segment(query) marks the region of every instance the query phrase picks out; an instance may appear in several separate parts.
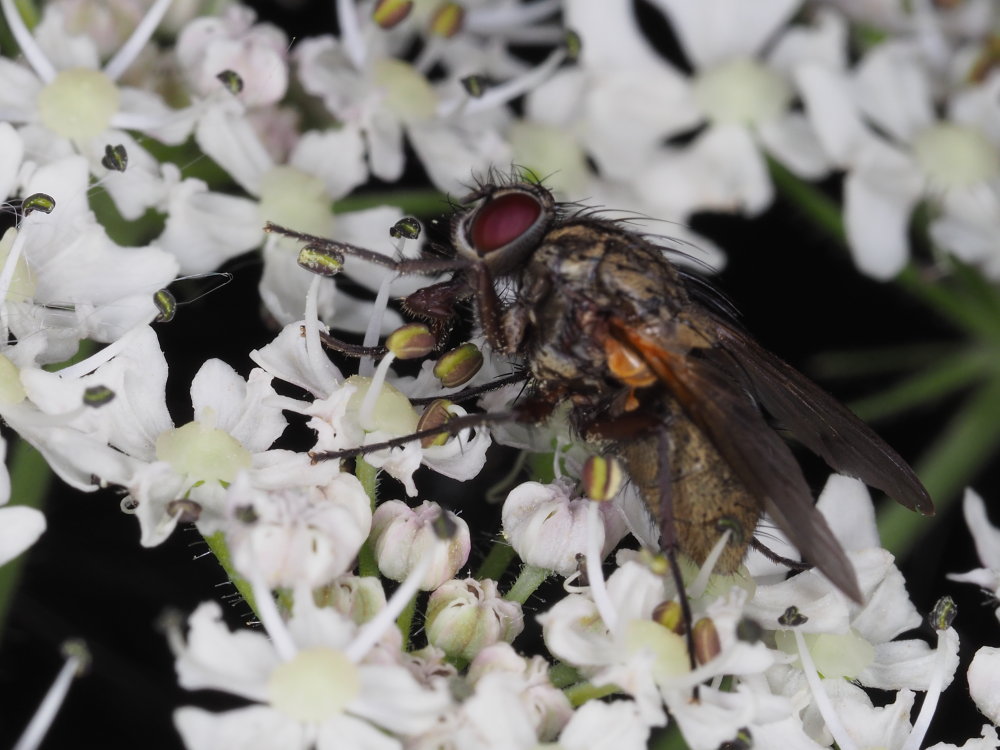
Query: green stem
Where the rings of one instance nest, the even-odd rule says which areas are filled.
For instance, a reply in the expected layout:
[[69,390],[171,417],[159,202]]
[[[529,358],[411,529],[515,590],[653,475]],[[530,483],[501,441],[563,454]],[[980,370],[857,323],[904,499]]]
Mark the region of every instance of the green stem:
[[564,690],[564,693],[574,707],[578,707],[589,700],[602,698],[611,695],[622,692],[621,688],[614,684],[610,684],[595,686],[588,682],[577,684]]
[[406,606],[397,618],[396,621],[397,626],[402,634],[404,651],[409,651],[413,622],[417,605],[417,596],[412,596]]
[[249,582],[238,574],[233,564],[229,549],[222,532],[217,532],[204,538],[214,556],[225,571],[229,579],[243,598],[255,612],[258,612],[252,588]]
[[[362,457],[357,457],[356,462],[355,473],[371,501],[371,507],[374,512],[377,502],[377,487],[378,469],[365,461]],[[376,577],[380,574],[373,546],[369,537],[363,544],[358,556],[359,575]]]
[[394,206],[402,210],[405,214],[417,216],[432,216],[440,214],[448,210],[449,205],[447,196],[435,190],[394,191],[382,193],[370,193],[347,197],[335,202],[333,207],[334,213],[343,213],[368,209],[386,205]]
[[[996,452],[1000,441],[1000,378],[994,378],[969,397],[917,466],[917,471],[934,501],[939,515],[944,513],[966,483]],[[883,546],[898,557],[906,555],[922,533],[928,529],[927,520],[899,505],[889,503],[880,512],[877,520]]]
[[945,358],[938,364],[897,383],[881,393],[853,402],[850,407],[862,420],[873,421],[888,417],[907,410],[925,405],[948,394],[966,387],[986,376],[994,365],[994,354],[978,348],[961,352]]
[[513,601],[523,605],[552,572],[549,570],[525,564],[514,584],[503,598],[509,601]]
[[912,371],[921,369],[950,356],[955,352],[954,343],[928,343],[906,344],[859,350],[831,351],[820,353],[810,359],[806,366],[806,371],[815,378],[822,380],[845,379]]
[[[915,267],[911,265],[903,269],[895,279],[899,286],[963,330],[988,340],[1000,343],[1000,329],[995,321],[985,319],[979,314],[978,305],[940,284],[930,282],[923,278]],[[811,220],[846,248],[848,244],[846,229],[840,209],[837,203],[815,187],[803,181],[773,159],[768,160],[772,180],[781,193]]]
[[498,540],[492,547],[475,575],[476,579],[480,580],[489,579],[498,580],[509,566],[511,561],[515,558],[516,554],[511,546],[505,542]]
[[[42,510],[52,479],[52,474],[45,460],[37,450],[21,438],[12,444],[8,465],[11,487],[11,505],[20,505]],[[4,631],[7,614],[13,602],[26,558],[24,554],[0,567],[0,637]]]

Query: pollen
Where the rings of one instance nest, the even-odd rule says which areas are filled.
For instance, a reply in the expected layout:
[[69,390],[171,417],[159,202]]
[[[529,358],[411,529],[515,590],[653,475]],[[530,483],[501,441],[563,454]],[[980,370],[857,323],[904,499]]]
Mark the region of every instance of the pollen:
[[708,118],[717,124],[759,125],[780,116],[786,109],[792,97],[792,90],[789,84],[775,72],[751,59],[735,59],[705,70],[694,83],[695,98]]
[[59,72],[53,80],[40,91],[37,100],[39,118],[44,126],[58,135],[80,142],[96,137],[108,129],[120,103],[120,92],[108,76],[99,71],[79,68]]
[[341,652],[327,648],[319,647],[298,652],[295,657],[274,669],[269,680],[269,698],[273,708],[295,720],[305,722],[322,722],[336,717],[360,694],[361,682],[357,667]]

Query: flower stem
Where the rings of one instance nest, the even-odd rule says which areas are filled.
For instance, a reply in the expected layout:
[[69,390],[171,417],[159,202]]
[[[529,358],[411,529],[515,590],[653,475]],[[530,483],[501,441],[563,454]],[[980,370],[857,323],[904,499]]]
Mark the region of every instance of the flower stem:
[[333,207],[335,214],[368,209],[386,205],[397,207],[406,214],[418,216],[431,216],[443,213],[449,209],[448,197],[435,190],[412,190],[408,191],[394,190],[392,191],[355,195],[336,201]]
[[217,532],[204,538],[214,556],[225,571],[227,576],[239,593],[255,613],[258,612],[256,601],[250,582],[238,574],[233,564],[231,555],[222,532]]
[[549,570],[525,564],[511,589],[504,595],[504,599],[516,602],[523,605],[552,572]]
[[[361,457],[356,458],[355,473],[371,501],[371,507],[374,512],[377,502],[377,482],[378,470]],[[379,577],[379,571],[373,546],[369,537],[363,544],[358,555],[359,576],[366,576]]]
[[502,574],[506,571],[516,554],[511,546],[505,542],[499,541],[494,544],[477,571],[475,576],[478,580],[489,579],[498,580]]

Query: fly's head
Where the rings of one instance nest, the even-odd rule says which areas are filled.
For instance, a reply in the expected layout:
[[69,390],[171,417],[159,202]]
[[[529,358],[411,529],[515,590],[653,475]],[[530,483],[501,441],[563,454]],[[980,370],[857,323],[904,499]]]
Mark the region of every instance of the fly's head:
[[513,182],[506,184],[485,184],[462,200],[460,209],[454,214],[451,224],[451,244],[460,257],[485,263],[491,275],[495,279],[514,274],[541,243],[545,235],[557,218],[557,208],[552,194],[542,186],[527,182]]

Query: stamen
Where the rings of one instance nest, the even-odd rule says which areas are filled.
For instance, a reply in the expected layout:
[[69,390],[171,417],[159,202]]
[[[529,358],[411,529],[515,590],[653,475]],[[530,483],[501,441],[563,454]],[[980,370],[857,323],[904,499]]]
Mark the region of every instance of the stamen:
[[357,9],[354,0],[336,0],[337,18],[341,33],[340,41],[353,65],[359,71],[363,69],[367,50],[361,31]]
[[597,610],[609,631],[614,632],[617,626],[617,615],[609,598],[603,573],[602,564],[601,548],[603,544],[603,535],[598,535],[598,528],[603,529],[603,524],[599,515],[599,502],[590,501],[587,512],[586,569],[591,592]]
[[919,713],[910,734],[901,750],[919,750],[922,746],[923,741],[938,704],[942,689],[949,659],[948,642],[955,638],[954,631],[950,629],[938,630],[938,640],[932,676]]
[[809,652],[803,636],[799,630],[793,630],[804,674],[819,711],[840,750],[858,750],[857,746],[847,733],[836,712],[823,686]]
[[50,83],[57,76],[57,70],[47,57],[30,32],[15,5],[13,0],[0,0],[0,6],[8,26],[29,65],[43,82]]
[[39,746],[63,703],[73,679],[81,674],[91,659],[83,641],[71,641],[63,644],[63,652],[66,657],[66,661],[36,712],[14,747],[14,750],[34,750]]
[[316,275],[312,280],[306,294],[304,316],[305,343],[307,359],[314,374],[318,375],[324,372],[330,361],[328,357],[324,354],[319,334],[320,328],[318,317],[318,291],[322,277]]
[[[390,598],[383,609],[361,628],[355,638],[343,652],[352,663],[360,662],[389,627],[395,627],[395,621],[416,594],[434,558],[433,550],[428,550],[412,569],[407,577]],[[438,546],[445,543],[441,541],[437,541]]]
[[62,378],[79,378],[109,361],[131,345],[131,341],[139,332],[144,331],[148,328],[147,324],[141,323],[128,330],[119,338],[115,341],[110,343],[94,354],[79,362],[56,371]]
[[[373,304],[372,314],[367,327],[363,341],[363,347],[373,347],[377,345],[382,327],[382,323],[387,306],[392,278],[387,275],[381,283],[375,300]],[[367,356],[361,360],[358,374],[364,377],[371,377],[375,367],[373,358]]]
[[539,0],[541,1],[522,5],[486,6],[467,10],[465,22],[465,28],[469,31],[474,31],[482,34],[493,35],[508,29],[513,29],[523,26],[529,26],[554,14],[560,9],[562,4],[561,0]]
[[392,363],[397,357],[390,351],[381,361],[372,378],[359,410],[358,419],[360,426],[367,431],[375,430],[373,416],[376,404],[382,392],[386,376]]
[[251,577],[251,582],[255,603],[255,610],[257,615],[268,634],[278,654],[282,660],[289,661],[299,652],[285,623],[278,610],[271,592],[259,574]]
[[19,260],[22,254],[23,247],[25,240],[25,231],[17,231],[0,273],[0,340],[7,340],[9,328],[8,329],[9,312],[6,302]]
[[171,4],[172,0],[157,0],[139,23],[129,38],[105,66],[103,72],[113,80],[117,80],[135,60],[151,37]]
[[688,588],[688,597],[696,599],[703,595],[707,588],[710,577],[719,558],[727,545],[732,534],[731,529],[726,529],[716,542],[699,571],[698,575],[692,584]]
[[567,57],[567,51],[563,46],[552,52],[543,63],[521,76],[513,78],[488,90],[481,96],[475,99],[463,98],[443,101],[438,108],[438,115],[445,117],[454,113],[461,107],[464,114],[473,114],[498,107],[535,88],[549,78]]

